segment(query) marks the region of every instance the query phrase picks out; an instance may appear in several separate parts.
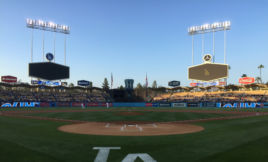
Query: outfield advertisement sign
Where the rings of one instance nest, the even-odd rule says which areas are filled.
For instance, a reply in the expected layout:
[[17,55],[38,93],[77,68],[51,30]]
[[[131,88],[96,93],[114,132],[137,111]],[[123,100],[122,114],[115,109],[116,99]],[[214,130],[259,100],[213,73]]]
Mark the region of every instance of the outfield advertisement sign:
[[263,107],[263,104],[255,102],[247,103],[242,102],[240,103],[218,103],[217,102],[216,107],[223,108],[258,108]]
[[187,107],[200,107],[200,103],[187,103]]
[[122,103],[124,102],[120,103],[115,103],[117,102],[113,103],[112,102],[113,107],[145,107],[146,105],[147,104],[143,102],[129,103],[131,102],[127,103],[129,102]]
[[5,103],[1,105],[2,108],[7,107],[15,108],[18,107],[22,108],[23,107],[40,107],[40,102],[13,102],[11,103]]
[[146,103],[146,107],[159,107],[159,103]]
[[264,108],[268,108],[268,103],[262,103],[262,107]]
[[171,104],[169,103],[159,103],[159,107],[171,107]]
[[171,103],[172,107],[187,107],[187,104],[185,103],[172,103],[172,105]]
[[202,102],[202,107],[216,107],[216,103],[214,102],[204,102],[203,104]]
[[59,102],[55,104],[57,105],[55,106],[60,107],[70,107],[71,104],[68,102]]

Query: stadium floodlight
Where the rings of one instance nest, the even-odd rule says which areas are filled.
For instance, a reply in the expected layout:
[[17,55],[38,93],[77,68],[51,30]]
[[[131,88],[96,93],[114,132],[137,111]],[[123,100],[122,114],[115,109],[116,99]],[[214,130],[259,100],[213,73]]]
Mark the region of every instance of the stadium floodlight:
[[[34,29],[38,29],[40,30],[54,32],[54,61],[55,63],[55,58],[56,52],[55,47],[56,49],[56,33],[61,33],[65,34],[64,43],[64,63],[66,66],[66,35],[69,34],[70,34],[70,27],[66,25],[57,24],[53,22],[49,21],[38,20],[34,19],[27,18],[26,21],[26,26],[29,28]],[[32,29],[31,47],[31,62],[33,62],[33,31]],[[44,40],[44,32],[43,34],[43,48],[42,46],[43,52],[43,62],[45,59]]]
[[44,30],[55,32],[63,33],[66,34],[70,34],[70,27],[66,25],[63,25],[57,24],[53,22],[46,22],[42,20],[38,20],[30,19],[28,18],[26,22],[26,26],[29,28]]
[[226,61],[226,31],[231,29],[231,22],[229,21],[225,21],[221,22],[215,22],[211,24],[205,24],[198,26],[192,26],[188,28],[188,34],[192,36],[192,63],[194,66],[194,35],[201,34],[202,34],[202,55],[204,55],[205,54],[204,49],[204,34],[207,33],[212,32],[213,34],[213,63],[215,60],[215,35],[214,33],[218,31],[224,31],[224,64]]
[[209,32],[213,32],[226,30],[230,30],[231,24],[231,22],[229,21],[226,21],[222,22],[217,22],[210,24],[205,24],[198,26],[193,26],[189,28],[188,29],[188,34],[190,35],[201,34]]

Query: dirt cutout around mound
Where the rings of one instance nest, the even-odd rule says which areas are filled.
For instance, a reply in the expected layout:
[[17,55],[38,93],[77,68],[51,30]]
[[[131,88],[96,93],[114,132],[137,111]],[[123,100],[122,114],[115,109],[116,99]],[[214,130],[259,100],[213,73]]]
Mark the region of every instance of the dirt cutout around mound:
[[167,135],[184,134],[198,132],[204,130],[204,128],[203,127],[191,124],[168,123],[148,123],[140,124],[142,123],[137,124],[131,123],[133,124],[116,123],[112,123],[92,122],[89,122],[85,123],[73,124],[61,126],[58,129],[61,131],[71,133],[84,134],[93,135],[126,136],[146,136]]

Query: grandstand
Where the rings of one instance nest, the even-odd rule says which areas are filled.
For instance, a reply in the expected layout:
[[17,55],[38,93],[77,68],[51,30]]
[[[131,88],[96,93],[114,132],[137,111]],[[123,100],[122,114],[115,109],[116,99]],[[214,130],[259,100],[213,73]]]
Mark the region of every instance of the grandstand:
[[196,91],[186,92],[179,92],[160,95],[156,97],[154,97],[154,102],[267,102],[268,100],[268,90],[238,90],[236,91],[217,91],[213,92],[207,91],[194,92]]
[[[105,91],[102,89],[94,87],[93,88],[73,87],[55,86],[55,87],[35,85],[23,84],[10,84],[0,83],[0,101],[2,104],[6,102],[50,102],[69,103],[73,102],[86,103],[96,103],[117,102],[115,95],[111,95],[109,91]],[[167,89],[166,93],[163,93],[162,91],[150,89],[149,98],[153,98],[147,101],[145,97],[143,101],[156,102],[165,102],[169,103],[178,102],[195,102],[193,103],[202,102],[232,102],[268,102],[268,94],[267,85],[263,84],[261,85],[253,84],[250,86],[242,86],[230,85],[225,87],[217,88],[213,90],[213,87],[208,87],[204,88],[200,87],[177,87],[174,89]],[[127,102],[137,102],[137,100],[132,100],[132,101],[128,98]],[[126,100],[121,100],[119,101],[123,102]],[[138,96],[133,95],[134,98]],[[114,90],[110,91],[114,92]]]
[[67,87],[44,87],[40,89],[40,86],[31,86],[26,84],[16,85],[5,84],[1,83],[0,86],[0,102],[35,102],[101,102],[111,102],[112,100],[108,93],[107,93],[101,89],[97,88],[87,89],[88,88],[74,87],[73,88]]

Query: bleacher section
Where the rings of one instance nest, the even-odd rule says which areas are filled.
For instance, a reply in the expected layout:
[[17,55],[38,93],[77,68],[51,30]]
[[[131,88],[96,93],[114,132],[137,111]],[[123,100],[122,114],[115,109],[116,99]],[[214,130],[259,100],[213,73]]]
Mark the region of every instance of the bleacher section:
[[95,90],[91,92],[89,91],[81,91],[83,90],[77,91],[73,90],[65,91],[53,90],[33,91],[28,89],[26,90],[22,90],[0,89],[0,102],[32,102],[30,101],[37,102],[111,102],[112,100],[109,95],[103,91],[97,91]]
[[215,92],[183,92],[171,93],[158,96],[154,98],[155,103],[156,102],[268,102],[268,91],[266,90],[257,90],[253,91],[229,91],[223,92],[225,91]]

